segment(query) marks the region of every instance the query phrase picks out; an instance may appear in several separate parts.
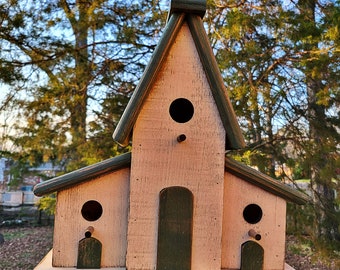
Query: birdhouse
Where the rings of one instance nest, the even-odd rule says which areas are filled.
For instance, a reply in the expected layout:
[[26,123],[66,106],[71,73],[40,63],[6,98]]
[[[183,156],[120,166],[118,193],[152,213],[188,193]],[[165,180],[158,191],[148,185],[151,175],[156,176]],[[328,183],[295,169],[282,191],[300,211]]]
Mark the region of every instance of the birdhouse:
[[53,249],[35,269],[129,269],[186,270],[249,269],[253,270],[268,269],[289,269],[284,261],[285,247],[286,201],[302,204],[307,201],[304,195],[257,171],[225,156],[225,151],[244,147],[244,141],[204,28],[202,20],[207,5],[204,0],[173,0],[164,32],[143,75],[130,100],[113,135],[114,139],[123,146],[132,140],[132,151],[39,184],[35,188],[35,195],[44,195],[57,191],[57,203],[55,217]]

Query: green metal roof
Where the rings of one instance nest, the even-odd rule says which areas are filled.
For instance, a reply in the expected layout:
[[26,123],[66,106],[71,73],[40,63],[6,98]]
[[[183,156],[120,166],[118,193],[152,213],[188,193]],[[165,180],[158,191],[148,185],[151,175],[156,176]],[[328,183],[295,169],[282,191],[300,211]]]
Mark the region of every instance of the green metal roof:
[[[109,173],[125,168],[129,168],[131,164],[131,152],[129,152],[83,168],[38,184],[34,189],[34,195],[41,196],[66,189],[81,183],[92,180]],[[258,171],[238,162],[230,158],[226,158],[225,163],[225,170],[256,186],[284,199],[299,204],[305,204],[308,200],[307,196],[300,192],[287,186],[280,182]]]
[[73,186],[87,181],[92,180],[101,176],[130,166],[131,160],[131,152],[129,152],[103,161],[83,168],[77,170],[61,176],[42,182],[38,184],[34,187],[34,195],[40,196],[52,193],[58,191],[66,189]]
[[206,0],[172,0],[170,4],[169,17],[174,13],[186,13],[195,14],[201,17],[203,17],[206,11]]
[[143,103],[147,97],[162,65],[183,23],[187,22],[198,52],[202,65],[207,77],[210,87],[213,96],[226,132],[226,149],[236,149],[243,148],[245,145],[243,137],[233,109],[226,90],[218,65],[214,56],[201,18],[204,14],[205,10],[205,1],[201,0],[196,0],[184,1],[184,0],[171,1],[171,6],[169,18],[163,34],[145,70],[143,75],[132,96],[114,132],[113,137],[115,141],[122,145],[127,145],[129,141],[132,130]]
[[307,203],[308,199],[307,195],[304,194],[266,175],[248,166],[238,162],[232,159],[227,157],[225,160],[225,170],[254,185],[260,188],[280,197],[288,201],[293,202],[297,204],[303,204]]

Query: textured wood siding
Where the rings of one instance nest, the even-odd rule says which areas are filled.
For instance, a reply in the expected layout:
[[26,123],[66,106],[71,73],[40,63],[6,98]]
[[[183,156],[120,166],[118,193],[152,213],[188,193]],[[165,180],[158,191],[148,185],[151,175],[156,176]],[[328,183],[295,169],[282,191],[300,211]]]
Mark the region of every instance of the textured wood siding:
[[[127,218],[128,210],[129,182],[130,170],[126,168],[106,175],[88,182],[83,183],[58,193],[54,232],[53,255],[53,266],[73,267],[77,264],[78,245],[79,241],[84,238],[85,229],[89,226],[94,226],[93,236],[102,243],[102,267],[117,266],[125,266],[126,242]],[[102,205],[103,211],[102,215],[97,221],[88,221],[83,218],[81,211],[83,204],[90,200],[96,200]]]
[[[188,27],[184,24],[176,39],[144,104],[134,127],[131,172],[130,213],[129,213],[127,266],[130,270],[137,269],[155,269],[157,250],[157,236],[159,193],[163,188],[171,186],[182,186],[187,188],[193,193],[194,203],[192,261],[192,269],[199,270],[220,269],[221,262],[222,206],[223,194],[225,131],[211,93],[205,74],[203,70]],[[191,101],[194,107],[194,114],[191,120],[185,123],[176,123],[169,114],[169,107],[172,101],[178,98],[185,98]],[[176,139],[179,134],[185,134],[187,139],[179,144]]]
[[[269,270],[275,270],[284,269],[285,234],[286,218],[286,201],[279,197],[271,194],[227,172],[225,173],[224,194],[224,216],[223,225],[222,248],[222,268],[229,269],[240,269],[241,257],[241,245],[248,240],[254,240],[248,234],[249,229],[253,229],[261,235],[261,240],[257,241],[264,249],[264,269]],[[262,209],[263,215],[261,220],[255,224],[251,224],[245,221],[243,217],[243,209],[250,204],[258,204]]]

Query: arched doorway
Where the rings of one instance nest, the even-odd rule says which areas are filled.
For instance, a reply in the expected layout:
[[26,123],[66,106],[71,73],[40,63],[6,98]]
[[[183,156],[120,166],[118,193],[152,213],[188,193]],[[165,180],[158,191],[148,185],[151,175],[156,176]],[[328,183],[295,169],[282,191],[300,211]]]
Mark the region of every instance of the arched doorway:
[[243,243],[241,247],[241,270],[263,270],[264,252],[264,251],[261,245],[254,241],[248,241],[244,243]]
[[100,241],[95,238],[91,237],[86,237],[79,241],[78,250],[77,268],[80,269],[99,269],[101,266],[101,261],[102,245]]
[[157,253],[157,270],[191,270],[192,233],[193,213],[193,194],[187,188],[175,186],[163,189],[160,193],[159,210],[158,240]]

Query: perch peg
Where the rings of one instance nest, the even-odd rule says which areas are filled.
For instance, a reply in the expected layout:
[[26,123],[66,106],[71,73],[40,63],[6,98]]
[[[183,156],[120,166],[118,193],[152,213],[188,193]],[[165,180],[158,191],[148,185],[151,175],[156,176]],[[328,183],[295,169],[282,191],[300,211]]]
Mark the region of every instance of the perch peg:
[[186,139],[186,135],[184,134],[180,134],[177,138],[177,140],[179,143],[185,141]]
[[94,228],[91,226],[90,226],[86,229],[85,233],[85,237],[87,238],[91,237],[94,231]]
[[261,240],[261,234],[257,233],[254,229],[250,229],[248,232],[248,234],[249,236],[254,238],[254,239],[258,241]]

